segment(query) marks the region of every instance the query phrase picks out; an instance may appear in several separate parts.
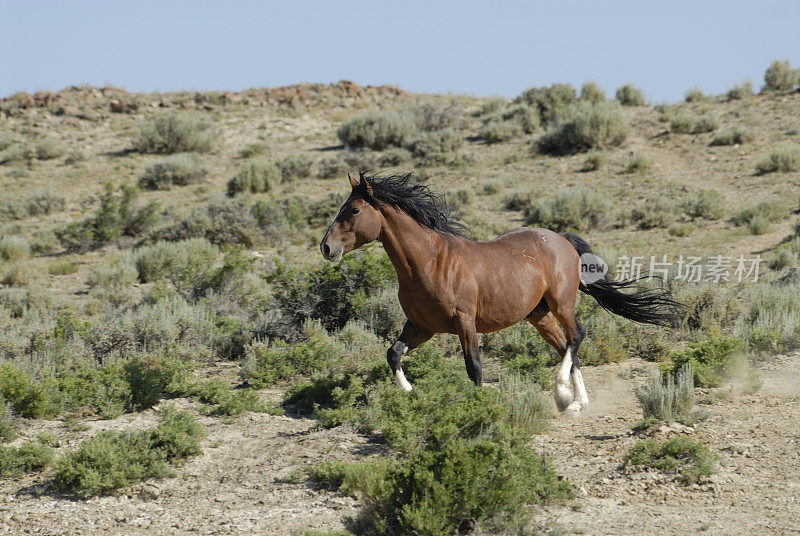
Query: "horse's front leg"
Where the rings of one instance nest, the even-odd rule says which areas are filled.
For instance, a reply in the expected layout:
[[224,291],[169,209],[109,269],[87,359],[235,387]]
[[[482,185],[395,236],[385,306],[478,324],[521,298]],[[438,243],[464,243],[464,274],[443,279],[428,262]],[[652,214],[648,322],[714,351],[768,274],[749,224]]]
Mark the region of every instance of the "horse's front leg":
[[398,340],[387,350],[387,361],[393,373],[395,383],[406,391],[412,391],[412,386],[405,377],[401,365],[401,357],[432,337],[432,333],[417,327],[407,321]]
[[475,319],[473,315],[459,312],[456,317],[456,330],[459,337],[464,355],[465,364],[469,378],[474,382],[476,386],[481,386],[482,382],[482,369],[479,352],[478,334],[475,325]]

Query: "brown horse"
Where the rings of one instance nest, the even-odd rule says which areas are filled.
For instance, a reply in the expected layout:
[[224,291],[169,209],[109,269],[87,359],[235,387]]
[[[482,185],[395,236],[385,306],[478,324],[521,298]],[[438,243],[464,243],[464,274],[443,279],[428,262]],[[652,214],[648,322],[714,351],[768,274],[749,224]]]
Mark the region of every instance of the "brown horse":
[[[588,244],[574,234],[535,228],[522,228],[509,231],[488,242],[476,242],[464,236],[464,228],[455,222],[436,196],[425,186],[411,182],[409,176],[366,176],[362,173],[358,182],[349,177],[352,191],[319,245],[326,260],[337,262],[345,254],[375,240],[381,241],[397,273],[399,282],[398,297],[407,321],[398,340],[388,349],[387,358],[397,384],[409,392],[412,388],[401,369],[401,356],[439,333],[458,334],[463,351],[468,375],[477,386],[482,385],[478,333],[494,332],[527,319],[563,358],[556,376],[555,400],[559,410],[577,414],[588,407],[588,399],[579,366],[577,350],[586,333],[573,314],[579,289],[595,298],[607,310],[638,322],[666,325],[671,322],[677,305],[664,290],[640,290],[630,293],[619,292],[634,285],[635,281],[614,281],[602,274],[589,283],[581,281],[582,255],[592,253]],[[569,389],[570,374],[575,395]]]

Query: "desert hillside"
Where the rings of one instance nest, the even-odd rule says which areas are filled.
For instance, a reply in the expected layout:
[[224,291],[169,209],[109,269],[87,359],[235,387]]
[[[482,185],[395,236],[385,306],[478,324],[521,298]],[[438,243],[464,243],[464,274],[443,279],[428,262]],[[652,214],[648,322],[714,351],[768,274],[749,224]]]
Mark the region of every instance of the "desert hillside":
[[[609,95],[590,81],[578,89],[565,84],[529,89],[513,99],[413,94],[391,86],[362,87],[348,81],[233,92],[130,93],[118,87],[71,87],[57,92],[17,93],[0,101],[0,534],[384,534],[518,533],[574,534],[798,533],[798,382],[792,380],[800,346],[800,283],[796,278],[800,241],[800,98],[798,72],[778,61],[768,68],[761,92],[742,82],[721,96],[688,89],[684,103],[652,103],[633,85]],[[672,328],[642,326],[609,314],[583,295],[577,313],[589,333],[580,351],[591,408],[577,420],[559,416],[552,402],[552,381],[559,358],[527,323],[481,337],[486,387],[469,384],[457,338],[439,335],[403,359],[415,391],[406,394],[393,385],[384,355],[406,321],[397,301],[397,278],[380,244],[372,244],[334,264],[321,260],[318,243],[350,192],[346,174],[411,174],[454,208],[478,241],[524,225],[576,232],[623,278],[651,272],[685,305]]]

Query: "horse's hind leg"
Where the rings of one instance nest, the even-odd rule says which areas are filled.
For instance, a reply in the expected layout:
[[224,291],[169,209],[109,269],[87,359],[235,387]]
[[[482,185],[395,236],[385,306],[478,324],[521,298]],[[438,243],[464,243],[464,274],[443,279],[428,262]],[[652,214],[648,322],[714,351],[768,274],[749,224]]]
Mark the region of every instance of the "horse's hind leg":
[[399,338],[387,351],[387,361],[393,373],[394,377],[395,383],[406,391],[411,391],[412,387],[404,375],[401,365],[401,360],[402,356],[428,340],[432,337],[432,333],[417,327],[407,321]]
[[569,376],[572,363],[572,359],[568,353],[568,345],[567,338],[553,314],[549,312],[539,313],[535,312],[528,317],[528,321],[535,327],[545,341],[557,350],[562,359],[562,364],[556,376],[554,395],[556,405],[559,411],[565,411],[573,401],[573,395],[569,388]]
[[557,385],[559,381],[565,384],[571,374],[575,398],[564,411],[571,415],[577,415],[582,411],[588,409],[589,402],[579,365],[578,349],[585,336],[585,331],[574,315],[574,309],[576,293],[571,294],[558,300],[554,299],[548,299],[548,303],[554,316],[563,327],[567,343],[561,366],[557,374]]

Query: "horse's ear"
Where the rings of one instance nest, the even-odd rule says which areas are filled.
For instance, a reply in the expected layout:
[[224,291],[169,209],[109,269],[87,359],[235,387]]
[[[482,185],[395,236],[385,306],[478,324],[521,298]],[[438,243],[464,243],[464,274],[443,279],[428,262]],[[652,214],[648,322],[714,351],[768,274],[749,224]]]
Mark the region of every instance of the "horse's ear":
[[373,194],[373,190],[372,186],[367,179],[364,173],[360,173],[360,184],[369,195],[372,196]]
[[352,188],[356,188],[358,186],[358,182],[354,179],[353,179],[349,173],[347,174],[349,181],[349,182]]

